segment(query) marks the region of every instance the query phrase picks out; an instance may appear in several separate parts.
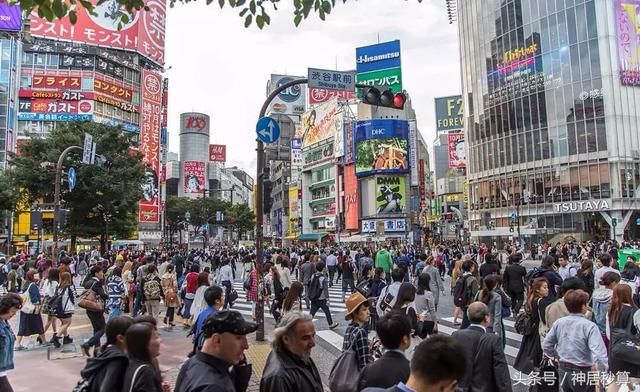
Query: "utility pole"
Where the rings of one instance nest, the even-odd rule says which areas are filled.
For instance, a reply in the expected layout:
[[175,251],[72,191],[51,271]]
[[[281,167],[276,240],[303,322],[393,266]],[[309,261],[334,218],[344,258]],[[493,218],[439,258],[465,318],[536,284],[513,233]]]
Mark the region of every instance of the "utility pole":
[[57,265],[58,230],[59,222],[58,222],[60,207],[62,172],[64,159],[72,150],[83,150],[83,147],[77,146],[69,146],[60,155],[57,163],[54,188],[54,211],[53,234],[52,257],[53,266]]

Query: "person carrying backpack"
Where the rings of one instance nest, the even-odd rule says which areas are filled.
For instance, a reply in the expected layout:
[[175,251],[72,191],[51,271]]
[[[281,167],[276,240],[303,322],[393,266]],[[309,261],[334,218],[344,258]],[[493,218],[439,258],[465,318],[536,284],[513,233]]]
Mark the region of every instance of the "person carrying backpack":
[[156,273],[156,266],[152,264],[147,266],[147,273],[144,278],[143,289],[143,298],[148,313],[155,319],[157,318],[160,308],[160,301],[164,296],[161,280]]
[[463,314],[463,318],[460,329],[466,329],[471,325],[467,315],[468,306],[472,303],[479,290],[479,283],[474,275],[476,266],[472,260],[465,260],[462,265],[462,275],[458,280],[454,289],[454,304],[462,309]]
[[311,302],[311,306],[310,313],[313,318],[318,310],[318,309],[322,309],[325,314],[330,329],[335,329],[338,325],[337,321],[334,324],[328,304],[329,297],[328,290],[328,278],[324,272],[325,268],[325,264],[320,261],[316,263],[316,268],[317,272],[313,275],[309,284],[309,298]]

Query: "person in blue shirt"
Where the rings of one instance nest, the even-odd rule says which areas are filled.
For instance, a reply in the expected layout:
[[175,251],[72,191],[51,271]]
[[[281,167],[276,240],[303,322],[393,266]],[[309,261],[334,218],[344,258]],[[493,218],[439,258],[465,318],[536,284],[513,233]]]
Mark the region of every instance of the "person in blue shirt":
[[207,318],[209,316],[219,311],[224,305],[224,289],[219,286],[211,286],[204,292],[204,297],[205,301],[208,306],[207,308],[201,311],[194,324],[193,337],[194,348],[193,352],[194,354],[201,349],[204,341],[204,336],[202,333],[202,329],[204,322]]

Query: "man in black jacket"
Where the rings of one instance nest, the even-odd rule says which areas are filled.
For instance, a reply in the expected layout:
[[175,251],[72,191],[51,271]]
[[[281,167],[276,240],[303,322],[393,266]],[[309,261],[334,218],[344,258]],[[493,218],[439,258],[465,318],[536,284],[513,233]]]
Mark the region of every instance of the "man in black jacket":
[[244,352],[249,346],[246,338],[247,334],[255,332],[259,326],[255,323],[246,321],[239,312],[230,310],[215,313],[206,318],[202,328],[205,338],[202,350],[189,359],[182,367],[177,378],[174,392],[246,392],[252,370],[251,365],[246,363]]
[[525,282],[527,271],[520,263],[522,260],[522,255],[519,253],[515,253],[509,256],[509,265],[507,266],[503,275],[503,287],[505,288],[507,295],[511,298],[512,310],[514,317],[518,314],[522,306],[524,300]]
[[455,331],[451,336],[464,347],[467,365],[465,375],[458,386],[462,391],[477,392],[512,392],[512,387],[508,367],[500,337],[492,333],[486,333],[486,329],[491,322],[488,306],[481,302],[474,302],[468,308],[468,317],[471,324],[469,328],[463,330]]
[[267,359],[260,385],[260,392],[324,392],[322,380],[315,364],[311,357],[311,351],[315,344],[315,329],[311,315],[298,312],[291,312],[283,316],[278,328],[275,329],[272,344],[273,349]]
[[410,366],[404,352],[409,348],[411,341],[411,323],[407,315],[400,311],[392,311],[383,315],[376,323],[376,332],[383,346],[386,350],[383,356],[379,359],[365,366],[360,375],[359,384],[359,390],[369,387],[373,387],[386,388],[391,387],[401,382],[406,383],[410,374]]

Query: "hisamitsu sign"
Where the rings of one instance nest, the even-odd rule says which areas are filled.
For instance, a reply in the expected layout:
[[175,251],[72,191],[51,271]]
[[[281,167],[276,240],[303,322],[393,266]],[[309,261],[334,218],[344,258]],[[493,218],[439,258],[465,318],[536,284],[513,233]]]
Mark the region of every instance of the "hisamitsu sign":
[[308,71],[308,88],[317,88],[333,90],[340,90],[355,91],[355,73],[351,72],[343,72],[319,69],[309,68]]

